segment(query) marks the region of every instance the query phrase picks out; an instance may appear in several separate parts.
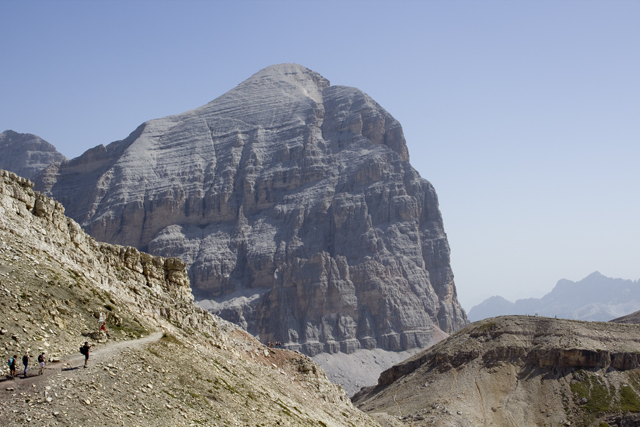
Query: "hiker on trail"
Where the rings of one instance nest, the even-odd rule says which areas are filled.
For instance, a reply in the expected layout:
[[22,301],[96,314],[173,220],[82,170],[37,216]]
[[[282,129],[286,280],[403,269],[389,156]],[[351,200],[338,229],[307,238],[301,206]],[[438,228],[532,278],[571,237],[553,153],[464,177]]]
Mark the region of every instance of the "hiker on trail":
[[38,362],[40,366],[40,370],[39,375],[43,375],[43,374],[45,367],[45,354],[44,352],[39,355],[38,358]]
[[27,351],[24,355],[22,358],[22,362],[24,366],[24,378],[28,377],[27,376],[27,371],[30,358]]
[[16,365],[17,355],[15,355],[10,359],[9,358],[8,363],[10,371],[10,377],[13,378],[16,376]]
[[92,346],[87,344],[89,343],[85,341],[84,346],[83,345],[80,349],[80,351],[84,356],[85,357],[84,368],[87,368],[88,361],[89,357],[89,353]]
[[110,337],[109,333],[106,327],[106,322],[103,322],[100,328],[100,332],[104,332],[109,339]]

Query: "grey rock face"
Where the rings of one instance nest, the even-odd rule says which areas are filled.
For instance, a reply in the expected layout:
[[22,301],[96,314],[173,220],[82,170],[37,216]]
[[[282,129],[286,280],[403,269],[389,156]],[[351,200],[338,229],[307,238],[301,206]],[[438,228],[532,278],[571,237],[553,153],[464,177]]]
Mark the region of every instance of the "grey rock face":
[[0,168],[11,171],[25,178],[32,179],[51,164],[64,161],[66,157],[57,151],[53,145],[35,135],[18,133],[10,130],[8,130],[0,134]]
[[467,324],[466,315],[458,303],[449,258],[449,249],[434,188],[412,168],[400,123],[359,89],[331,85],[320,75],[297,64],[282,64],[264,69],[225,94],[203,107],[175,116],[146,122],[126,139],[91,149],[76,159],[48,168],[35,185],[64,204],[69,214],[96,239],[136,247],[156,255],[181,257],[187,264],[194,294],[202,306],[260,336],[262,341],[282,341],[288,347],[312,354],[380,347],[391,351],[431,345],[435,332],[452,332]]

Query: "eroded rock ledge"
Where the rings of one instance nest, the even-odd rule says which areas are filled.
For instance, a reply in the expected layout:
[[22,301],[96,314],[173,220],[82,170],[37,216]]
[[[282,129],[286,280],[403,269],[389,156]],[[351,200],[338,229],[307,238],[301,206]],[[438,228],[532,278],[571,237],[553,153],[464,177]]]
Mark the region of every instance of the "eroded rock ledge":
[[594,427],[605,425],[621,427],[637,426],[640,407],[640,327],[633,325],[579,321],[529,316],[504,316],[479,321],[467,326],[445,340],[384,372],[376,386],[363,388],[351,399],[361,410],[373,413],[385,413],[412,425],[436,425],[446,427],[489,425],[501,426],[542,426],[571,425]]
[[446,340],[382,373],[376,387],[381,388],[417,370],[436,370],[443,372],[452,369],[459,369],[477,359],[486,369],[506,362],[527,368],[573,368],[630,370],[640,368],[640,328],[634,325],[577,321],[527,316],[504,316],[483,320],[469,325]]

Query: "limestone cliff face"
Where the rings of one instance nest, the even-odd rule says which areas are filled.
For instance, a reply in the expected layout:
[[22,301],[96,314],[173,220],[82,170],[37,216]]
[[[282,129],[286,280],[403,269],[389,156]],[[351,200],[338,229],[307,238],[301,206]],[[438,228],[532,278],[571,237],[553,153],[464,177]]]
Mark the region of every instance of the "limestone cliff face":
[[333,85],[317,73],[296,64],[283,64],[264,69],[211,103],[186,113],[144,123],[126,139],[89,150],[80,157],[49,168],[37,181],[37,187],[66,205],[68,215],[77,221],[96,239],[139,248],[155,255],[180,257],[187,263],[194,294],[204,307],[242,326],[265,341],[282,341],[287,346],[311,354],[378,347],[394,350],[430,345],[437,329],[450,333],[466,325],[466,315],[458,303],[449,258],[449,249],[434,188],[409,165],[409,156],[400,124],[366,94],[354,88]]
[[9,170],[25,178],[32,179],[42,171],[53,163],[65,161],[66,157],[57,151],[53,145],[35,135],[18,133],[10,130],[0,133],[0,168]]

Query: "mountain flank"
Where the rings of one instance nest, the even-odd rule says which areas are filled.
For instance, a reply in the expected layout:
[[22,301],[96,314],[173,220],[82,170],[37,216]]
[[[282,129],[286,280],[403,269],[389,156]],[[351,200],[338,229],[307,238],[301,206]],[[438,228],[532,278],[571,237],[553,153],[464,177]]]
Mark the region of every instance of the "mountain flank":
[[612,322],[617,323],[636,324],[640,324],[640,311],[637,311],[625,316],[623,316],[609,321]]
[[52,165],[36,179],[36,188],[66,205],[67,213],[96,239],[143,250],[158,256],[181,258],[186,264],[194,295],[202,307],[241,326],[264,343],[278,340],[287,348],[311,355],[379,348],[392,352],[425,347],[467,324],[466,315],[458,303],[446,236],[435,190],[409,163],[409,155],[400,123],[366,94],[353,87],[333,86],[322,75],[296,64],[282,64],[265,68],[209,104],[178,115],[144,122],[124,140],[92,148],[76,159]]
[[541,298],[518,299],[513,303],[499,296],[492,297],[473,307],[469,312],[469,319],[475,321],[495,316],[516,314],[525,315],[532,315],[537,314],[542,316],[594,321],[607,321],[631,313],[640,309],[640,279],[636,281],[605,277],[598,272],[594,272],[582,280],[575,282],[565,279],[559,280],[553,290]]
[[443,426],[561,426],[640,426],[640,328],[636,325],[568,320],[529,316],[502,316],[473,323],[441,342],[382,373],[376,386],[364,388],[351,399],[359,408],[371,414],[382,413],[400,418],[405,425],[418,426],[434,425]]
[[[215,316],[194,304],[184,262],[177,258],[164,258],[143,253],[132,247],[124,247],[98,242],[83,232],[77,223],[64,215],[64,206],[32,190],[33,182],[0,169],[0,292],[4,299],[0,307],[0,352],[5,359],[28,351],[32,358],[26,377],[0,379],[0,425],[156,426],[161,425],[191,426],[196,425],[223,426],[244,425],[365,426],[376,425],[373,420],[353,407],[342,389],[329,381],[321,368],[305,355],[284,349],[269,349],[238,327]],[[87,369],[83,369],[83,357],[77,350],[86,340],[93,346]],[[45,375],[39,376],[35,358],[42,352],[47,354]],[[108,320],[109,336],[98,331],[101,314]]]
[[36,135],[18,133],[8,129],[7,131],[0,133],[0,168],[12,171],[20,176],[30,179],[34,179],[38,174],[52,164],[62,162],[68,159],[65,156],[58,152],[54,146]]

